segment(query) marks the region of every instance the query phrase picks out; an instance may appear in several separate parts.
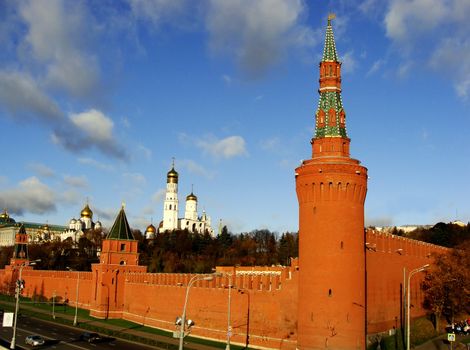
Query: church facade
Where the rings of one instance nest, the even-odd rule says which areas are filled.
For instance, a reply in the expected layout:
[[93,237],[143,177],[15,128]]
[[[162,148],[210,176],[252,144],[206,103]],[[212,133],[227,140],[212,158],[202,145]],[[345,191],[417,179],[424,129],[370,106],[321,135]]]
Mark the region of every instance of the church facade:
[[[165,197],[163,208],[163,219],[159,226],[158,232],[172,231],[177,230],[187,230],[190,232],[198,233],[202,234],[207,232],[214,237],[214,231],[211,225],[211,219],[203,209],[201,217],[198,213],[198,198],[194,195],[193,190],[186,198],[184,212],[184,217],[179,217],[178,183],[179,175],[176,171],[173,164],[172,168],[167,174],[167,181]],[[146,236],[149,237],[151,232],[154,231],[150,225],[146,231]]]

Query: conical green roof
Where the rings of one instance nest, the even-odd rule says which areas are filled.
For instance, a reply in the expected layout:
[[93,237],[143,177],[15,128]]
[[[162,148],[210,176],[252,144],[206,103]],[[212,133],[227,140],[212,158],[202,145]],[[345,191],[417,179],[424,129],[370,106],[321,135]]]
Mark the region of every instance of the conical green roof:
[[122,207],[111,229],[106,238],[106,239],[125,240],[135,240],[129,225],[127,219],[124,209],[124,207]]
[[328,19],[328,22],[326,31],[325,44],[324,48],[322,61],[328,61],[339,62],[335,44],[335,41],[333,31],[331,24],[331,19],[335,17],[330,15]]

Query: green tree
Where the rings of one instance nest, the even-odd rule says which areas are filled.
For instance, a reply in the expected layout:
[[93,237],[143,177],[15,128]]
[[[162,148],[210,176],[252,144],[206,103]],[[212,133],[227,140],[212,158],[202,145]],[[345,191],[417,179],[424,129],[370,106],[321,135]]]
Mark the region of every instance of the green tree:
[[470,271],[468,267],[470,263],[470,239],[458,247],[445,254],[440,254],[435,256],[435,262],[430,271],[428,271],[422,284],[422,288],[425,293],[424,307],[434,314],[435,323],[435,327],[438,332],[439,328],[439,321],[442,315],[450,322],[453,322],[454,318],[463,312],[470,312]]

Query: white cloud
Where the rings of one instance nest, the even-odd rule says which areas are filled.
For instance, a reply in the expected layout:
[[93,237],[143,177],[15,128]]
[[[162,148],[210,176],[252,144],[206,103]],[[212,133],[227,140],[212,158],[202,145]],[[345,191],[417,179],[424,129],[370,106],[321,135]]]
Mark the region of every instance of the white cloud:
[[222,74],[222,79],[226,84],[227,85],[231,85],[232,83],[232,79],[229,75],[225,74],[223,76]]
[[81,193],[77,192],[77,190],[73,189],[68,189],[64,191],[63,191],[59,194],[60,198],[60,201],[66,204],[72,205],[76,205],[80,203],[81,199],[83,198]]
[[260,141],[260,147],[264,150],[270,151],[274,151],[278,150],[281,144],[280,138],[278,137],[274,137]]
[[414,64],[412,61],[407,61],[403,63],[402,63],[398,69],[396,73],[398,78],[400,79],[404,79],[408,77],[408,75],[412,68]]
[[32,170],[34,172],[39,176],[44,177],[53,177],[56,175],[55,174],[54,170],[45,165],[41,163],[30,163],[28,166],[28,168]]
[[354,55],[353,51],[347,51],[342,57],[342,70],[345,74],[352,73],[354,72],[357,66],[357,62],[355,58],[354,59]]
[[117,137],[113,133],[114,124],[112,120],[101,112],[95,109],[92,109],[78,114],[71,114],[69,119],[71,124],[68,129],[63,125],[55,130],[52,136],[53,142],[61,145],[67,149],[75,152],[79,152],[86,148],[95,147],[104,153],[120,159],[127,159],[128,155],[122,145],[116,141]]
[[161,22],[167,21],[179,16],[184,13],[186,9],[188,4],[188,0],[128,0],[132,11],[135,17],[140,18],[147,20],[151,22],[155,25],[159,25],[163,23]]
[[209,171],[201,165],[192,160],[187,159],[183,159],[178,161],[178,166],[182,168],[186,168],[190,173],[198,175],[204,177],[208,179],[212,179],[214,177],[214,173]]
[[217,139],[213,137],[206,137],[205,139],[197,140],[195,145],[200,148],[206,153],[211,155],[217,158],[223,158],[227,159],[247,155],[246,144],[244,139],[240,136],[230,136],[223,139]]
[[126,182],[130,182],[131,183],[135,186],[144,186],[147,182],[145,176],[140,173],[124,173],[123,176]]
[[43,88],[39,86],[35,80],[28,74],[15,71],[0,71],[0,105],[14,118],[21,119],[27,117],[33,119],[37,119],[50,124],[60,122],[64,117],[62,112],[54,101],[43,92]]
[[88,32],[93,26],[93,18],[87,15],[85,8],[80,2],[67,2],[55,0],[45,0],[43,1],[23,1],[19,7],[19,12],[26,25],[27,32],[24,38],[24,45],[29,49],[36,60],[44,65],[46,72],[46,82],[51,85],[66,90],[75,97],[93,97],[99,85],[99,69],[96,58],[86,50],[86,40]]
[[7,184],[8,180],[9,179],[5,176],[0,176],[0,185],[3,185]]
[[152,198],[152,201],[158,203],[163,201],[165,197],[166,191],[165,189],[160,189],[154,193],[151,198]]
[[152,151],[148,148],[141,144],[139,144],[138,147],[137,147],[140,152],[144,155],[145,159],[150,160],[152,159]]
[[78,162],[84,165],[91,166],[100,170],[111,171],[115,170],[114,169],[114,167],[112,165],[103,163],[91,158],[84,157],[80,157],[79,159],[78,157]]
[[379,59],[374,62],[369,70],[366,74],[367,78],[368,77],[372,75],[378,71],[383,67],[386,62],[385,60],[381,59]]
[[458,40],[460,39],[445,39],[434,52],[430,60],[430,66],[435,70],[443,73],[448,71],[451,66],[454,72],[450,76],[453,82],[457,95],[462,98],[467,99],[470,92],[470,39]]
[[112,141],[113,137],[112,133],[114,124],[112,120],[104,115],[103,113],[94,109],[92,109],[82,113],[69,115],[71,120],[73,124],[84,132],[89,138],[98,142],[108,142]]
[[22,215],[27,212],[35,214],[44,214],[54,212],[56,211],[56,201],[57,197],[53,190],[43,183],[36,177],[31,177],[24,180],[15,188],[0,192],[0,205],[8,209],[12,213],[18,215]]
[[408,42],[424,32],[426,32],[439,26],[440,23],[445,20],[449,13],[449,9],[445,6],[445,2],[441,0],[392,0],[385,18],[386,33],[392,40],[400,42]]
[[109,208],[103,209],[98,208],[94,208],[93,210],[95,215],[93,216],[98,220],[105,220],[109,223],[112,224],[117,215],[119,211],[119,209],[113,208],[114,209]]
[[65,184],[70,186],[80,188],[84,188],[88,187],[88,181],[86,177],[84,176],[78,176],[64,175],[63,180]]
[[229,1],[209,0],[209,5],[206,17],[206,27],[209,33],[209,48],[216,53],[227,53],[234,56],[237,62],[248,75],[255,78],[263,75],[266,70],[281,60],[283,55],[290,46],[299,44],[300,37],[303,45],[311,38],[299,23],[306,10],[303,0],[263,0],[253,1],[237,0]]
[[392,40],[399,52],[405,58],[405,64],[398,72],[399,77],[406,76],[410,67],[407,63],[411,56],[417,65],[430,67],[436,71],[448,77],[448,65],[453,64],[456,70],[451,76],[457,95],[465,100],[470,92],[470,70],[468,60],[470,53],[470,45],[468,37],[470,26],[468,19],[468,13],[470,13],[470,2],[466,0],[390,0],[384,22],[387,36]]

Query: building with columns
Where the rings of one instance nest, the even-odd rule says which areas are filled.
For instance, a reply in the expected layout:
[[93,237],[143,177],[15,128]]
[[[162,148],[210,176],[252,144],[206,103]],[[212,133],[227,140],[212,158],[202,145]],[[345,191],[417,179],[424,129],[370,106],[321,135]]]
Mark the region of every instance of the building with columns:
[[367,189],[367,169],[361,165],[359,161],[350,157],[349,149],[350,143],[346,130],[346,116],[341,97],[341,66],[336,49],[331,20],[334,16],[329,16],[327,25],[323,56],[319,66],[320,77],[319,84],[319,101],[315,116],[315,135],[311,141],[312,149],[312,158],[304,161],[295,171],[296,188],[299,205],[299,260],[298,319],[298,349],[366,349],[366,270],[365,251],[364,206]]

